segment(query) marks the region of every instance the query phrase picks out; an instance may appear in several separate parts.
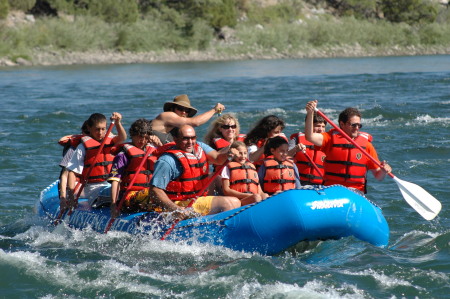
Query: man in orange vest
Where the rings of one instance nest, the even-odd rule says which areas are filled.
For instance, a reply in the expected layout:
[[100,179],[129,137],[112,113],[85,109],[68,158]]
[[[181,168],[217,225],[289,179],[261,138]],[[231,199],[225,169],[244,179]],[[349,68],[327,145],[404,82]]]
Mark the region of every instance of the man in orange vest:
[[[228,157],[229,146],[219,152],[214,150],[208,145],[202,142],[197,141],[196,133],[193,127],[189,125],[184,125],[175,130],[174,139],[175,145],[167,150],[157,161],[151,182],[151,196],[156,211],[176,212],[174,216],[180,219],[200,214],[203,215],[212,214],[240,207],[240,203],[239,199],[229,196],[207,196],[207,194],[197,194],[208,184],[209,168],[209,162],[216,164],[223,164]],[[193,200],[192,209],[187,209]]]
[[[371,170],[374,176],[378,180],[383,180],[387,173],[392,171],[390,166],[385,161],[381,162],[382,168],[369,159],[357,148],[340,134],[339,131],[333,129],[327,132],[321,133],[313,133],[313,116],[318,103],[316,101],[309,101],[306,105],[307,116],[305,123],[305,131],[306,139],[319,147],[326,155],[324,166],[325,173],[324,178],[324,184],[327,185],[339,184],[359,190],[360,192],[367,193],[366,189],[367,177],[367,170]],[[361,120],[361,113],[355,108],[347,108],[339,114],[339,127],[371,156],[377,160],[379,159],[376,151],[371,142],[373,137],[368,133],[360,132],[362,127]]]

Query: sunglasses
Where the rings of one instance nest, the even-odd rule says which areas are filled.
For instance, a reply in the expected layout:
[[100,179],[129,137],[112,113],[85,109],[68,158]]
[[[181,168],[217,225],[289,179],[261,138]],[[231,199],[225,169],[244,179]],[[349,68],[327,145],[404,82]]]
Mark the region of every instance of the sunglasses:
[[358,128],[356,127],[361,128],[364,126],[362,124],[358,123],[354,123],[352,124],[348,124],[353,128]]
[[193,140],[193,141],[197,139],[197,136],[184,136],[183,135],[182,140],[185,141]]
[[224,129],[236,129],[237,127],[237,125],[222,125],[221,128]]
[[175,108],[176,110],[184,112],[189,113],[191,109],[189,108],[182,107],[180,106],[176,106]]

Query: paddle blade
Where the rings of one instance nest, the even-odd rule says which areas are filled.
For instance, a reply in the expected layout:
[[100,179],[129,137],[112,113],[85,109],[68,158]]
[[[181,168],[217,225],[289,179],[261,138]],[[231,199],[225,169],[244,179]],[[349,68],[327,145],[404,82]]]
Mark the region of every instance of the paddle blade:
[[434,197],[421,187],[415,184],[405,181],[393,176],[394,181],[396,182],[403,196],[407,203],[419,213],[423,218],[427,220],[431,220],[435,218],[441,210],[442,206],[440,202]]

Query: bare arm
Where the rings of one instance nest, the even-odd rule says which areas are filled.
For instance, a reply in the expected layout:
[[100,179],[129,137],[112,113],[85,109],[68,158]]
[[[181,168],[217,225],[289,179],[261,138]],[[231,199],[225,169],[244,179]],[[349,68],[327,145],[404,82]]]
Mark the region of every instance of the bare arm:
[[377,180],[381,181],[385,178],[387,174],[391,172],[392,170],[391,166],[385,161],[383,161],[382,163],[381,161],[382,168],[372,169],[371,171],[374,176]]
[[[165,127],[173,128],[174,127],[179,127],[183,125],[190,125],[194,127],[197,127],[205,123],[210,120],[215,113],[219,113],[225,110],[225,106],[219,103],[217,103],[214,108],[210,109],[210,110],[196,116],[189,118],[182,117],[173,112],[164,112],[160,114],[157,118],[163,122]],[[166,128],[166,132],[171,131]]]
[[254,152],[250,154],[249,155],[249,159],[250,161],[254,162],[258,161],[263,154],[264,152],[264,146],[262,146],[259,148]]
[[111,117],[111,121],[112,119],[115,123],[116,128],[118,135],[113,138],[114,143],[117,144],[123,143],[127,138],[127,134],[121,122],[122,117],[120,113],[116,112],[114,112]]
[[224,163],[229,158],[230,152],[230,145],[224,148],[219,151],[214,150],[208,153],[207,156],[209,162],[213,164],[220,165]]
[[317,146],[322,146],[323,141],[323,137],[322,134],[313,132],[313,118],[315,109],[317,106],[317,100],[307,102],[306,106],[307,116],[305,122],[305,138],[312,143]]
[[230,183],[229,179],[222,179],[222,183],[224,195],[229,196],[237,197],[238,199],[242,199],[249,196],[249,195],[250,194],[246,193],[239,192],[230,188]]

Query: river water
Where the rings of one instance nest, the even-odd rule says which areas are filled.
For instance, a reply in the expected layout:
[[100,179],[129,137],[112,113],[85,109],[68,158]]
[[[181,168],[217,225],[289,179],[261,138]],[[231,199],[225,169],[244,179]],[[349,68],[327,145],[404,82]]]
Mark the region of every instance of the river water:
[[[0,69],[0,172],[0,298],[313,298],[449,298],[450,290],[450,178],[450,56],[436,56],[212,62],[43,67]],[[353,238],[319,242],[305,242],[276,256],[264,256],[200,244],[188,245],[112,232],[103,236],[89,230],[79,231],[60,225],[56,229],[43,226],[34,216],[33,207],[41,191],[58,177],[61,148],[56,141],[63,135],[77,133],[82,122],[94,111],[108,115],[114,111],[122,113],[126,129],[138,117],[152,118],[162,111],[163,103],[182,93],[187,93],[193,105],[201,112],[211,109],[217,101],[226,105],[226,112],[236,112],[245,134],[256,121],[267,114],[275,114],[287,121],[286,134],[302,131],[306,101],[318,98],[320,109],[335,121],[340,111],[349,106],[357,106],[363,113],[363,130],[372,133],[380,158],[388,161],[399,178],[420,185],[443,203],[443,210],[434,221],[426,221],[407,204],[391,178],[378,183],[371,175],[368,198],[381,207],[391,229],[389,248],[378,248]],[[208,128],[204,125],[198,129],[198,135],[203,136]]]

